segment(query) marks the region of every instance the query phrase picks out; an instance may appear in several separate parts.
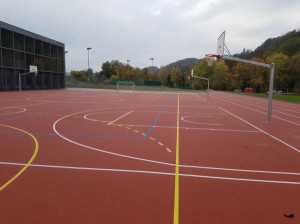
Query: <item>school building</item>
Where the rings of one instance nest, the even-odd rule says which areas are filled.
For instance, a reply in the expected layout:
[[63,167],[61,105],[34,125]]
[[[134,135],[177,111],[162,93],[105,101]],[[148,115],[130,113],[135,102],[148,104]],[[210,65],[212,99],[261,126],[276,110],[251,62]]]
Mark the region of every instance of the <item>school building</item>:
[[[58,89],[65,88],[65,48],[64,44],[46,37],[34,33],[0,21],[0,91],[18,90],[21,81],[22,90],[45,89]],[[38,74],[30,73],[29,70],[30,65],[37,66]]]

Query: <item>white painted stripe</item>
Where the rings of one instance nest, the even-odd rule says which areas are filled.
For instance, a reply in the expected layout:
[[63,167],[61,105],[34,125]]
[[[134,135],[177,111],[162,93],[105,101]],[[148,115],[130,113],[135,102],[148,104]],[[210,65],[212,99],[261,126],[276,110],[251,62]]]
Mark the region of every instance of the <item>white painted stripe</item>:
[[[220,97],[214,97],[216,98],[223,101],[239,106],[245,108],[259,113],[267,115],[266,114],[266,113],[253,108],[242,105],[240,103],[236,103],[226,100],[219,96]],[[290,123],[294,125],[300,126],[300,124],[286,119],[273,115],[271,116],[274,118],[276,118],[280,120],[284,121],[288,123]]]
[[133,112],[134,111],[129,111],[129,112],[121,116],[107,124],[107,125],[111,125],[115,122],[123,118]]
[[[144,170],[140,170],[118,169],[99,168],[85,167],[63,166],[52,165],[32,164],[29,166],[33,167],[48,168],[61,169],[82,170],[97,171],[114,172],[133,173],[148,174],[163,175],[174,176],[175,174],[173,171],[172,173],[166,172],[148,171]],[[215,176],[210,176],[202,175],[190,174],[180,173],[179,175],[183,177],[190,177],[208,179],[224,180],[233,181],[251,182],[266,183],[280,184],[295,185],[300,185],[300,182],[285,181],[277,180],[256,179],[238,178],[225,177]],[[25,164],[17,163],[0,162],[0,166],[1,165],[25,166],[23,165]]]
[[290,148],[296,151],[296,152],[300,153],[300,150],[284,141],[278,138],[263,130],[254,125],[238,116],[220,107],[220,109],[221,109],[226,112],[230,114],[236,118],[240,120],[254,128],[267,135],[275,140],[280,142]]

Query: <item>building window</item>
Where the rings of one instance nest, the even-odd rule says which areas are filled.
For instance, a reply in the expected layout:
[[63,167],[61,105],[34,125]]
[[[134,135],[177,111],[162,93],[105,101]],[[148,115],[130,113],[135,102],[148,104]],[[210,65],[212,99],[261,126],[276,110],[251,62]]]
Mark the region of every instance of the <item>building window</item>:
[[53,72],[57,72],[57,60],[55,59],[51,59],[51,71]]
[[62,60],[58,60],[57,62],[58,72],[63,73],[64,71],[64,62]]
[[41,56],[35,56],[35,65],[37,66],[38,70],[39,71],[40,71],[44,70],[43,65],[43,57]]
[[26,68],[30,69],[29,68],[30,65],[34,65],[34,55],[32,54],[26,54]]
[[43,46],[44,56],[50,56],[50,44],[49,43],[45,43],[44,41]]
[[58,47],[57,54],[58,52],[57,58],[61,60],[65,59],[64,58],[63,55],[64,57],[64,49],[62,47]]
[[20,34],[16,33],[14,33],[14,49],[22,51],[24,51],[24,36]]
[[15,67],[20,69],[24,69],[25,67],[25,54],[22,52],[20,52],[16,51],[15,54]]
[[25,37],[25,51],[30,53],[34,53],[34,39],[29,37]]
[[0,67],[2,67],[2,50],[0,46]]
[[35,54],[42,55],[43,53],[43,42],[39,40],[35,40]]
[[57,58],[57,46],[53,45],[51,45],[51,57],[53,58]]
[[45,57],[44,58],[44,70],[46,71],[50,71],[50,59]]
[[14,67],[14,62],[13,51],[11,50],[6,49],[2,49],[3,62],[3,66],[6,67]]
[[1,29],[1,34],[2,46],[8,48],[13,48],[13,32],[3,29]]

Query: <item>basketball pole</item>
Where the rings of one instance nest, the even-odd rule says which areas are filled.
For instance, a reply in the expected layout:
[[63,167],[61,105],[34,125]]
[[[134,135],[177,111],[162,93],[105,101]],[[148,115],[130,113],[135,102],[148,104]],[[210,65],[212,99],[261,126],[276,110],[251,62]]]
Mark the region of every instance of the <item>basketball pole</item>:
[[268,114],[267,123],[272,123],[272,99],[273,91],[274,79],[274,75],[275,65],[276,64],[272,63],[270,65],[270,76],[269,87],[268,104]]
[[211,79],[197,76],[194,75],[193,68],[191,72],[191,77],[203,80],[206,80],[208,83],[207,94],[209,97],[210,87],[210,80]]
[[34,73],[35,73],[36,76],[38,72],[36,71],[30,71],[32,72],[23,73],[19,74],[19,91],[21,94],[21,86],[22,86],[21,82],[22,84],[21,80],[21,76],[24,75],[28,75]]
[[220,57],[220,58],[228,60],[236,61],[259,66],[266,67],[270,69],[270,77],[269,84],[268,101],[268,105],[267,122],[265,123],[272,123],[272,100],[273,94],[274,78],[274,74],[275,64],[273,63],[269,64],[253,61],[237,58],[230,56],[224,55]]

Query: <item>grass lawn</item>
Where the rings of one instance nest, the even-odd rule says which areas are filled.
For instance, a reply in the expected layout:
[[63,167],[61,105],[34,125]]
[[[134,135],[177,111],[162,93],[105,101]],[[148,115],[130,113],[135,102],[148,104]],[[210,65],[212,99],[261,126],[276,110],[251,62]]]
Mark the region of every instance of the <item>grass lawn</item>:
[[[286,101],[289,102],[300,103],[300,97],[299,95],[285,94],[273,94],[273,99],[276,100]],[[268,98],[268,94],[264,93],[242,93],[245,95],[254,96],[259,97]]]

